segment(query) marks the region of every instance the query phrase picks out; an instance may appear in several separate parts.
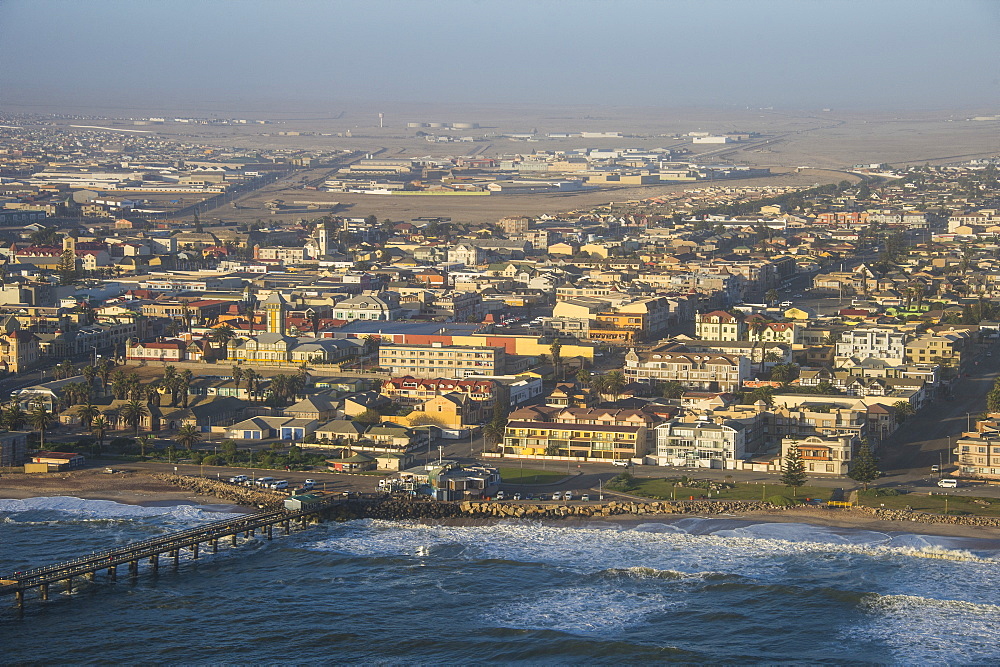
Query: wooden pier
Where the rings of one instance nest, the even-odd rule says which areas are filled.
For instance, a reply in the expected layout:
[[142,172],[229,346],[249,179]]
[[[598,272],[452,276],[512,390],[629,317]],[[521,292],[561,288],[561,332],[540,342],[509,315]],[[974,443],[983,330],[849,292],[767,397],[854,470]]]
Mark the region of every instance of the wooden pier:
[[229,538],[229,547],[237,547],[241,533],[244,539],[255,538],[258,530],[270,541],[276,527],[285,535],[289,535],[294,525],[307,527],[310,518],[342,503],[341,498],[332,498],[299,510],[275,508],[220,521],[107,550],[70,560],[24,571],[18,571],[0,578],[0,595],[13,595],[18,613],[23,613],[26,591],[37,588],[40,600],[49,600],[50,586],[56,586],[68,591],[72,591],[74,579],[81,577],[93,582],[98,572],[105,571],[109,581],[117,581],[119,566],[127,565],[129,578],[138,578],[140,562],[148,558],[151,572],[156,573],[161,565],[161,557],[166,556],[173,568],[179,566],[181,552],[186,549],[193,559],[198,559],[200,551],[218,552],[220,541]]

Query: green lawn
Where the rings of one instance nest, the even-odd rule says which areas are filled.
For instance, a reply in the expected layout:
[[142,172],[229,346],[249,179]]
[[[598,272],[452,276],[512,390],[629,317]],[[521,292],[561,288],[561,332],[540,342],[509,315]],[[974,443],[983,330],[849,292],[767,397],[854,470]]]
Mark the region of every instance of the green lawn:
[[[664,500],[675,498],[679,500],[687,500],[692,496],[698,499],[711,493],[711,499],[730,500],[763,500],[776,495],[792,498],[792,489],[779,484],[757,484],[737,483],[734,488],[709,491],[702,488],[689,488],[664,479],[637,479],[637,488],[628,492],[635,495]],[[819,487],[805,486],[797,489],[795,496],[800,499],[813,498],[828,500],[833,489]]]
[[500,468],[499,472],[504,483],[517,484],[553,484],[559,482],[567,477],[566,473],[543,470],[514,468]]
[[945,501],[947,498],[948,514],[963,515],[1000,516],[1000,503],[997,499],[957,496],[914,494],[906,494],[894,496],[874,496],[859,492],[858,504],[875,507],[883,506],[887,509],[904,510],[908,507],[915,511],[941,514],[945,514]]

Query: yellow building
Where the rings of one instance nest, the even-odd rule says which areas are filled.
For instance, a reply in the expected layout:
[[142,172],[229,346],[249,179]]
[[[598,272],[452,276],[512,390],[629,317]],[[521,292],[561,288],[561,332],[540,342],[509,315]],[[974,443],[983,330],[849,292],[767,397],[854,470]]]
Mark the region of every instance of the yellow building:
[[647,430],[645,426],[606,425],[524,421],[510,421],[507,426],[502,447],[505,453],[529,456],[567,456],[609,460],[629,459],[645,455],[647,448]]

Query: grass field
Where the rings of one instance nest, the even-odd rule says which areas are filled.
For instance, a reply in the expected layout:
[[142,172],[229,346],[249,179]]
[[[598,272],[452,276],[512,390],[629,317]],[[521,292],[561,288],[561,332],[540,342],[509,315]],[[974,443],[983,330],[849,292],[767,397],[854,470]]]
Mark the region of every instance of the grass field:
[[[686,500],[692,497],[699,499],[704,496],[722,500],[764,500],[776,495],[792,498],[792,489],[779,484],[737,484],[734,488],[710,491],[700,488],[689,488],[664,479],[638,479],[636,488],[628,492],[635,495],[664,500],[672,499]],[[806,486],[796,489],[795,497],[800,499],[813,498],[828,500],[832,489],[819,487]]]
[[554,484],[566,478],[566,473],[541,470],[514,468],[500,468],[499,472],[504,483],[517,484]]
[[866,494],[862,492],[859,496],[858,504],[874,507],[883,506],[887,509],[900,510],[911,509],[915,511],[939,514],[945,514],[945,508],[947,500],[947,513],[953,515],[1000,516],[1000,501],[993,499],[959,496],[942,495],[906,494],[895,496],[875,496]]

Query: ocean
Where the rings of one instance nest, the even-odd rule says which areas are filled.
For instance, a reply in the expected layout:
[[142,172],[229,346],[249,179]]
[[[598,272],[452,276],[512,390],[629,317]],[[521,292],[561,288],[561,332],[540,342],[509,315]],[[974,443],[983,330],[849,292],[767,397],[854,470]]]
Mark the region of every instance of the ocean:
[[[533,663],[550,664],[694,663],[1000,663],[1000,542],[784,523],[754,523],[734,518],[673,518],[625,522],[559,523],[508,522],[462,525],[367,520],[325,524],[268,542],[261,539],[171,568],[166,559],[155,577],[145,563],[135,584],[120,572],[115,584],[100,572],[96,583],[79,581],[71,594],[55,591],[47,604],[29,592],[24,617],[18,620],[11,597],[0,601],[0,660],[4,663],[358,663],[403,664]],[[217,519],[230,508],[183,505],[147,507],[65,497],[0,501],[0,575]]]

